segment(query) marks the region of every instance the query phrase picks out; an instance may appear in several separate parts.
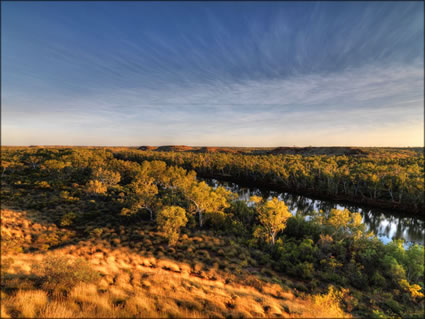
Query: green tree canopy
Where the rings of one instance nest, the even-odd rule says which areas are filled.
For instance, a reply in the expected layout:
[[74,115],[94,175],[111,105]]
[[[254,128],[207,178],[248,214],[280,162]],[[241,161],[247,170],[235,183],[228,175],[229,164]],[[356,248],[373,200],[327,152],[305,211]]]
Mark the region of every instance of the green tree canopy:
[[170,245],[174,245],[177,241],[179,237],[180,228],[185,226],[187,224],[188,220],[186,216],[186,211],[182,208],[178,206],[165,206],[158,214],[156,219],[158,224],[162,230],[166,233]]
[[274,246],[275,242],[276,235],[286,227],[286,222],[288,218],[292,216],[287,207],[283,201],[279,201],[275,196],[270,200],[257,202],[258,198],[252,198],[252,201],[257,201],[256,206],[259,215],[258,217],[261,224],[255,231],[254,235],[257,237],[263,237],[266,241],[271,242]]

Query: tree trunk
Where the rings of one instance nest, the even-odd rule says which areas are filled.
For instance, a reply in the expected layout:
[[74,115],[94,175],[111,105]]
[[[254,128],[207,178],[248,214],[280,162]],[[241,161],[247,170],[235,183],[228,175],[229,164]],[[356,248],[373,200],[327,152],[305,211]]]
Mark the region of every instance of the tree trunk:
[[202,212],[198,211],[199,216],[199,220],[200,228],[202,228],[203,224],[203,219]]
[[146,207],[143,207],[148,210],[150,214],[150,220],[153,221],[153,212],[150,208]]
[[389,192],[392,202],[394,202],[394,199],[392,190],[389,190]]
[[203,224],[203,220],[202,213],[200,209],[198,204],[193,200],[190,200],[195,204],[196,208],[196,211],[199,215],[199,220],[200,228],[202,228]]

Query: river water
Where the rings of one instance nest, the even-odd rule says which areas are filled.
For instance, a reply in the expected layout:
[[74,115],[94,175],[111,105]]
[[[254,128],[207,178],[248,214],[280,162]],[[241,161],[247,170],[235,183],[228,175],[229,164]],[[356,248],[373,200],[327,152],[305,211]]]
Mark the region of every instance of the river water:
[[295,195],[290,193],[265,190],[257,188],[241,186],[236,183],[211,179],[199,178],[215,188],[221,186],[231,191],[238,194],[240,200],[248,201],[250,196],[257,195],[266,198],[277,197],[285,202],[292,214],[301,214],[307,216],[322,209],[323,211],[328,212],[333,208],[342,209],[346,208],[352,212],[360,212],[367,227],[368,231],[373,231],[382,242],[387,243],[394,239],[404,239],[407,244],[418,243],[424,246],[425,230],[425,221],[415,217],[407,217],[394,212],[378,209],[373,209],[335,202],[310,198],[305,196]]

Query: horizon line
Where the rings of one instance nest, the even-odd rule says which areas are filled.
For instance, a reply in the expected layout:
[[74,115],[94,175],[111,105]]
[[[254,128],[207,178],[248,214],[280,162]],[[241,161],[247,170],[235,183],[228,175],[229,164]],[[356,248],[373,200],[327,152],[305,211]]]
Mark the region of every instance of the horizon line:
[[64,145],[56,144],[28,144],[26,145],[1,145],[1,147],[105,147],[126,147],[130,148],[139,147],[154,147],[179,146],[199,148],[200,147],[223,148],[278,148],[282,147],[287,148],[321,148],[325,147],[332,148],[354,147],[363,148],[424,148],[425,146],[372,146],[350,145],[328,145],[314,146],[310,145],[306,146],[291,145],[291,146],[286,145],[268,146],[240,146],[232,145],[234,146],[201,145],[174,144],[170,144],[152,145],[148,144],[132,145],[74,145],[68,144]]

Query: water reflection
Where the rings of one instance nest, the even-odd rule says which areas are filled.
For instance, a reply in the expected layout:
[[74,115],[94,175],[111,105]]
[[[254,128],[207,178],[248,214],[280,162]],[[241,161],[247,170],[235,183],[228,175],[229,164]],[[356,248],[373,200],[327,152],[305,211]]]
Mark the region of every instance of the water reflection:
[[248,201],[251,196],[256,195],[265,198],[277,197],[284,201],[293,215],[298,214],[307,217],[317,211],[322,210],[328,213],[332,208],[342,209],[346,208],[353,212],[360,212],[366,225],[368,230],[373,231],[382,242],[386,243],[390,241],[394,238],[398,239],[402,238],[408,243],[415,243],[424,244],[425,232],[425,221],[414,217],[409,217],[401,216],[394,212],[376,209],[364,208],[357,206],[343,204],[322,200],[313,199],[303,196],[287,193],[282,193],[250,187],[242,187],[235,183],[223,181],[219,181],[215,179],[203,179],[212,187],[222,186],[229,190],[238,194],[240,200]]

